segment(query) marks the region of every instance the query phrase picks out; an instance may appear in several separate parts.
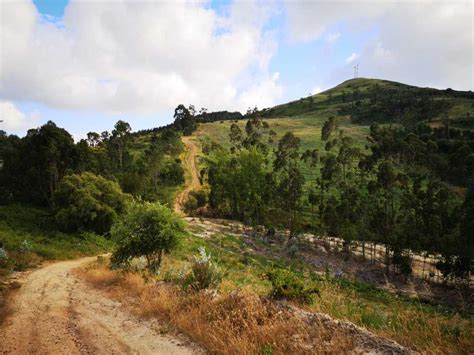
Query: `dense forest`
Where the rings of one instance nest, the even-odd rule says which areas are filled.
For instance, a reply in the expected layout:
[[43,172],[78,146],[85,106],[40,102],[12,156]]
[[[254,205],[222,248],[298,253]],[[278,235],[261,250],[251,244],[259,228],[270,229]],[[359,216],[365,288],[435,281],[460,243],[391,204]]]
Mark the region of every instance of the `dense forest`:
[[[454,130],[448,126],[433,129],[428,122],[413,122],[411,109],[405,112],[397,125],[382,125],[375,119],[371,126],[365,149],[354,144],[353,138],[338,129],[338,117],[330,117],[322,127],[320,139],[325,143],[323,150],[311,149],[302,151],[299,138],[289,132],[279,139],[276,149],[271,148],[275,135],[271,127],[271,120],[264,121],[257,109],[250,114],[244,131],[235,123],[230,126],[229,141],[233,146],[228,150],[216,144],[204,147],[207,154],[206,167],[202,172],[202,179],[208,182],[210,211],[217,215],[241,220],[250,225],[265,225],[268,230],[287,229],[291,238],[296,239],[300,232],[306,231],[343,238],[347,250],[354,241],[362,243],[363,251],[366,241],[386,245],[385,265],[398,273],[410,275],[412,253],[435,256],[439,259],[437,267],[446,278],[468,280],[473,269],[472,218],[474,214],[474,141],[470,130]],[[306,181],[302,168],[309,169],[316,178],[313,182]],[[391,104],[381,100],[382,111],[390,110]],[[358,121],[359,112],[353,112],[353,120]]]

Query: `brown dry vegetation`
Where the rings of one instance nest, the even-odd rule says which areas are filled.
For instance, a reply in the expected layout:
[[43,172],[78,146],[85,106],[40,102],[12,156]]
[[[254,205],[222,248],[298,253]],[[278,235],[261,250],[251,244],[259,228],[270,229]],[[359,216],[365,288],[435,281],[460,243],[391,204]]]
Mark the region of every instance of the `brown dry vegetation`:
[[120,300],[137,315],[145,318],[156,317],[182,332],[211,352],[220,354],[251,353],[287,353],[342,352],[355,349],[351,339],[343,334],[333,330],[329,331],[319,324],[309,324],[294,315],[290,309],[251,293],[239,292],[216,298],[210,292],[189,293],[169,284],[147,283],[141,275],[110,270],[101,264],[77,271],[85,280],[106,292],[110,297]]

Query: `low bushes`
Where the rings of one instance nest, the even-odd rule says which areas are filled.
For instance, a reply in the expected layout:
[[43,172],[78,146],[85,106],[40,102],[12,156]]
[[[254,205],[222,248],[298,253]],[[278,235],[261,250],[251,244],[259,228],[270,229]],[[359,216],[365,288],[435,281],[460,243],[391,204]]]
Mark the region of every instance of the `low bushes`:
[[81,271],[82,277],[97,287],[106,290],[110,296],[125,303],[136,315],[147,318],[156,317],[165,322],[167,332],[170,325],[181,332],[213,354],[262,354],[347,352],[354,348],[348,337],[336,331],[328,331],[321,325],[305,322],[297,317],[288,309],[268,300],[249,293],[235,292],[216,298],[212,294],[200,292],[186,292],[179,287],[166,284],[158,285],[152,282],[147,282],[138,274],[111,271],[104,266],[98,265],[96,267]]
[[285,269],[275,269],[267,273],[268,278],[272,284],[271,296],[278,299],[293,300],[302,303],[309,304],[313,302],[315,295],[320,295],[318,288],[308,285],[307,282],[299,277],[294,273]]
[[199,247],[199,256],[194,256],[190,271],[184,275],[183,282],[183,287],[197,291],[210,288],[216,288],[222,280],[223,274],[216,264],[212,262],[211,255],[207,253],[204,247]]

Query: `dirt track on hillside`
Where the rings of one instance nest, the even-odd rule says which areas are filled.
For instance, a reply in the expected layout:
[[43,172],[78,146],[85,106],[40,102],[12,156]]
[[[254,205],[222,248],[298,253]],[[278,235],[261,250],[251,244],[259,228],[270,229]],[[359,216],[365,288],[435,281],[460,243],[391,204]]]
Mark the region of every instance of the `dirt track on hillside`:
[[184,169],[189,172],[190,180],[186,181],[186,186],[184,190],[178,194],[175,200],[174,208],[175,212],[180,213],[182,212],[184,204],[187,200],[190,192],[193,190],[199,189],[201,185],[200,182],[196,165],[196,158],[199,152],[199,145],[195,142],[193,137],[187,136],[183,136],[182,141],[186,148],[186,152],[184,162]]
[[190,354],[194,352],[192,348],[182,345],[180,341],[157,333],[153,328],[153,323],[139,320],[123,311],[119,303],[105,298],[75,277],[72,270],[81,265],[94,260],[94,258],[85,258],[77,260],[55,263],[32,272],[19,281],[24,285],[11,296],[10,307],[11,313],[0,328],[0,354],[160,354]]

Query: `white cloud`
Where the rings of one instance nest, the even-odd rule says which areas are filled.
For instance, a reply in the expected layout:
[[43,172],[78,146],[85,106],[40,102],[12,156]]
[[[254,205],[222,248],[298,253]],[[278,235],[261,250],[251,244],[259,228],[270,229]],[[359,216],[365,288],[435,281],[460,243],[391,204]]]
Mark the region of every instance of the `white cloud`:
[[[388,79],[424,86],[431,86],[441,88],[451,87],[455,89],[470,90],[474,89],[474,39],[473,2],[469,0],[407,1],[380,1],[376,3],[369,1],[322,0],[311,2],[296,2],[287,0],[286,4],[288,11],[291,35],[294,40],[307,41],[318,39],[333,26],[338,26],[354,33],[364,34],[365,42],[352,42],[360,57],[356,60],[360,65],[360,76]],[[336,77],[332,80],[337,81],[347,77],[347,67],[343,70],[334,70]]]
[[360,57],[359,56],[357,53],[353,53],[348,57],[347,57],[345,61],[347,65],[348,64],[349,64],[353,62]]
[[259,80],[258,83],[252,86],[246,90],[239,96],[238,107],[252,108],[257,105],[260,109],[272,106],[275,104],[274,99],[276,97],[282,97],[282,87],[278,83],[279,77],[279,73],[274,73],[271,78]]
[[252,105],[272,105],[281,95],[282,87],[268,69],[268,63],[276,51],[277,43],[272,32],[264,28],[271,13],[271,5],[261,6],[252,2],[237,2],[231,6],[227,15],[220,15],[202,3],[189,1],[171,2],[138,2],[128,1],[114,2],[113,6],[107,1],[88,2],[73,0],[67,6],[60,25],[45,21],[30,1],[0,2],[0,96],[9,100],[29,100],[57,108],[93,110],[106,113],[149,115],[170,110],[180,103],[192,103],[212,109],[246,109],[243,105],[253,100]]
[[341,34],[342,33],[337,32],[335,33],[331,33],[326,36],[325,40],[326,42],[331,44],[335,42],[340,38]]
[[370,20],[383,12],[390,4],[386,1],[378,1],[377,3],[369,1],[343,0],[293,1],[295,0],[285,0],[287,10],[289,19],[290,31],[290,35],[293,40],[300,41],[308,41],[316,39],[323,35],[326,30],[332,25],[342,21],[357,19],[357,23],[351,23],[353,28],[361,28],[366,27]]
[[28,128],[32,126],[37,119],[37,115],[33,114],[29,116],[26,115],[17,108],[12,102],[6,101],[0,101],[0,122],[0,129],[8,131],[15,131],[14,132]]

